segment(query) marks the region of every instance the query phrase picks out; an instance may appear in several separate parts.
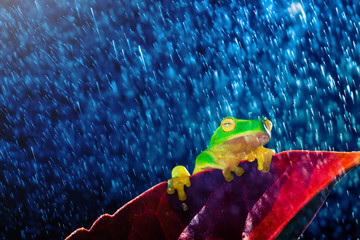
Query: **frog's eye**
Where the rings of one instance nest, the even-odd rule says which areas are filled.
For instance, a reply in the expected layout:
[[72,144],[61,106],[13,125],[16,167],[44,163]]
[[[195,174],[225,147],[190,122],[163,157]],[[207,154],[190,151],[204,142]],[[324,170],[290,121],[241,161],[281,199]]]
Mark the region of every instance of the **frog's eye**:
[[272,124],[270,120],[266,119],[264,124],[266,129],[270,132],[272,128]]
[[236,123],[235,123],[234,119],[230,118],[225,118],[221,123],[222,130],[225,132],[230,132],[235,129],[235,127]]

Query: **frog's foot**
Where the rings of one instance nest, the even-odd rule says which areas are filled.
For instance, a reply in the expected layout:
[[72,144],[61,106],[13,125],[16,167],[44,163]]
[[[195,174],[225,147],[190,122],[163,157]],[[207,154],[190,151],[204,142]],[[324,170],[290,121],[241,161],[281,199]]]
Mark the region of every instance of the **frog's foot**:
[[225,180],[229,182],[233,180],[234,177],[232,173],[231,172],[230,168],[226,167],[228,168],[224,168],[222,171],[223,175],[225,179]]
[[246,157],[248,161],[249,162],[253,162],[254,161],[256,157],[255,153],[251,152],[252,153],[249,153]]
[[262,171],[265,172],[269,172],[270,168],[270,164],[271,164],[272,157],[275,153],[274,151],[270,149],[265,149],[267,150],[265,154],[264,155],[264,167]]
[[235,172],[236,176],[240,176],[246,171],[242,168],[237,166],[232,170]]
[[237,166],[230,166],[232,167],[227,167],[222,170],[223,175],[226,181],[230,182],[231,181],[234,179],[234,175],[231,173],[234,172],[236,176],[240,176],[246,171],[242,168]]
[[259,170],[263,172],[267,172],[270,170],[270,166],[272,158],[272,157],[275,153],[270,149],[264,148],[265,147],[260,147],[256,149],[256,156],[258,164],[258,170]]
[[169,181],[168,179],[168,184],[167,193],[170,194],[174,194],[175,190],[177,190],[179,200],[182,201],[186,200],[187,196],[184,190],[184,184],[188,187],[192,186],[191,185],[190,178],[189,179],[190,174],[189,173],[184,166],[179,165],[179,166],[174,167],[172,171],[172,177]]
[[233,180],[234,179],[234,175],[231,173],[230,168],[224,168],[223,171],[222,170],[225,180],[229,182]]

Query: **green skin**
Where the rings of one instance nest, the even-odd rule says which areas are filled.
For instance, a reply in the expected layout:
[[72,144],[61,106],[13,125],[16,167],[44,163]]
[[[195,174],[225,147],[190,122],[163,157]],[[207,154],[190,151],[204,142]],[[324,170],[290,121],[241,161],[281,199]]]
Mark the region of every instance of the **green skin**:
[[[210,141],[209,147],[205,150],[196,158],[195,167],[193,174],[210,169],[221,169],[226,181],[231,181],[234,177],[232,173],[233,171],[237,176],[241,176],[245,170],[238,166],[240,162],[247,161],[251,162],[257,159],[258,165],[258,170],[265,172],[269,172],[272,156],[274,153],[272,150],[262,147],[272,138],[270,133],[272,126],[271,122],[265,118],[249,120],[242,120],[231,117],[226,117],[214,133]],[[172,171],[172,177],[168,182],[168,193],[173,194],[177,189],[179,200],[183,201],[187,198],[184,189],[184,185],[189,186],[191,185],[188,171],[182,166],[176,166]]]

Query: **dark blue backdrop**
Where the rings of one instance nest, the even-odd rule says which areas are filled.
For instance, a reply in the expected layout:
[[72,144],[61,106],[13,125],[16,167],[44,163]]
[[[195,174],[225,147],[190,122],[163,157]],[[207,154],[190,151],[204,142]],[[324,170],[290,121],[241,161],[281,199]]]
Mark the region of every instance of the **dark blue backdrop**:
[[[89,227],[103,213],[113,213],[125,203],[150,187],[169,178],[173,166],[182,164],[192,169],[197,155],[206,148],[211,136],[223,117],[230,115],[246,119],[267,116],[274,124],[272,139],[267,146],[279,152],[292,149],[358,151],[360,146],[360,98],[359,94],[360,78],[359,1],[303,1],[293,2],[278,0],[199,1],[143,0],[71,0],[67,1],[25,0],[5,0],[0,3],[0,200],[0,238],[11,239],[62,239],[78,227]],[[355,239],[360,236],[359,172],[358,168],[347,175],[334,189],[325,205],[304,234],[303,239]]]

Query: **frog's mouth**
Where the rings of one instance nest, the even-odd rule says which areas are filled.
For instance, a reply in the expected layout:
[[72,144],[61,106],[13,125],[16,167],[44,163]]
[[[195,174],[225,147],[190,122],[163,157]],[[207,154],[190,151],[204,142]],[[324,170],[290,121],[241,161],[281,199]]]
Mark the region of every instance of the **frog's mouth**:
[[262,132],[264,133],[244,134],[246,135],[242,134],[236,135],[231,138],[222,144],[223,145],[240,145],[252,147],[257,147],[265,145],[270,139],[270,134],[266,132]]

